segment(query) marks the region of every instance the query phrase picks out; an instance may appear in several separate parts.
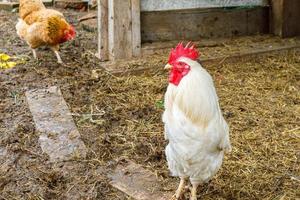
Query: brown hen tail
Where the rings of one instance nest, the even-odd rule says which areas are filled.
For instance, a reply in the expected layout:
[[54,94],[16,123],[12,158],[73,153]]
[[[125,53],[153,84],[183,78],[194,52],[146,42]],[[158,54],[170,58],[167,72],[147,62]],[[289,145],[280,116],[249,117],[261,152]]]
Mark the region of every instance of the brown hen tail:
[[38,11],[42,9],[45,9],[45,7],[42,1],[43,0],[20,0],[19,9],[19,14],[21,19],[25,20],[25,18],[32,14],[34,12]]

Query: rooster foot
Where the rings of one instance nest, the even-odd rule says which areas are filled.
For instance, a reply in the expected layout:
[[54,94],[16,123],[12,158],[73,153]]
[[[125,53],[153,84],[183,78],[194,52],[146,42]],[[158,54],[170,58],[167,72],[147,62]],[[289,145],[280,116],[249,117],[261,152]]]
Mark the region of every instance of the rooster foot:
[[38,60],[36,50],[34,49],[32,49],[32,51],[34,59]]
[[168,200],[180,200],[182,198],[178,197],[180,198],[176,197],[176,194],[175,194]]
[[198,183],[194,184],[196,183],[192,183],[191,194],[190,200],[197,200],[197,188],[199,184]]
[[60,64],[63,64],[63,62],[58,52],[59,51],[54,51],[55,54],[57,58],[57,62]]
[[185,191],[184,192],[186,178],[185,177],[181,177],[180,179],[180,183],[176,192],[171,198],[171,200],[177,200],[181,199],[181,198]]

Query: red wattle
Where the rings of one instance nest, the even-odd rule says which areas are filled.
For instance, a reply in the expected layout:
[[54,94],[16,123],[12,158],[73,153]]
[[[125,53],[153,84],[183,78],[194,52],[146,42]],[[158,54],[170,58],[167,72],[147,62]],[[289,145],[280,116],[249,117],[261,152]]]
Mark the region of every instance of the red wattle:
[[186,75],[187,75],[190,70],[190,66],[184,63],[179,63],[181,62],[173,64],[173,66],[170,72],[169,77],[169,83],[171,83],[177,86],[178,86],[182,78]]

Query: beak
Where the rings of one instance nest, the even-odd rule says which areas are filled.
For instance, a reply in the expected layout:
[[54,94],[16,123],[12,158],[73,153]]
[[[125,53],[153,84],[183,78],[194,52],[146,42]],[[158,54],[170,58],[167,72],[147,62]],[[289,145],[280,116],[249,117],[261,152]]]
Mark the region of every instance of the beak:
[[166,64],[164,68],[166,70],[168,70],[172,68],[172,65],[168,64]]

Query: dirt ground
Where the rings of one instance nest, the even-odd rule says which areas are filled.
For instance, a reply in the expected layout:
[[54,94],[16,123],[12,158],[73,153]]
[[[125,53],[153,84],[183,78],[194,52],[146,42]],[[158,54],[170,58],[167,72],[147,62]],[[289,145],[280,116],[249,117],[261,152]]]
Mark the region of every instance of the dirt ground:
[[[17,37],[14,27],[18,16],[14,13],[0,11],[0,53],[5,53],[18,59],[22,58],[26,61],[9,70],[0,70],[0,199],[130,199],[110,186],[106,177],[106,173],[124,159],[131,159],[157,174],[163,184],[162,191],[174,191],[178,183],[178,179],[169,176],[164,153],[165,144],[161,116],[163,111],[162,100],[167,84],[167,72],[160,70],[166,62],[167,55],[163,55],[158,59],[147,58],[144,62],[153,66],[153,70],[141,75],[116,77],[100,69],[101,64],[93,55],[96,49],[96,35],[81,29],[78,25],[78,13],[65,11],[68,20],[77,26],[77,39],[61,46],[61,56],[65,63],[59,66],[53,53],[45,49],[38,50],[39,61],[34,61],[27,45]],[[214,79],[224,115],[230,126],[233,151],[226,156],[221,171],[207,184],[202,185],[199,189],[199,199],[300,199],[299,127],[300,101],[299,91],[300,87],[300,52],[292,51],[281,55],[271,55],[256,59],[229,64],[212,65],[206,68]],[[72,113],[78,114],[74,118],[89,153],[85,160],[76,160],[65,163],[50,164],[47,155],[43,154],[38,143],[38,136],[24,94],[25,90],[55,85],[60,87]],[[99,77],[94,77],[91,72],[98,69]],[[99,116],[85,115],[91,113],[104,113]]]

